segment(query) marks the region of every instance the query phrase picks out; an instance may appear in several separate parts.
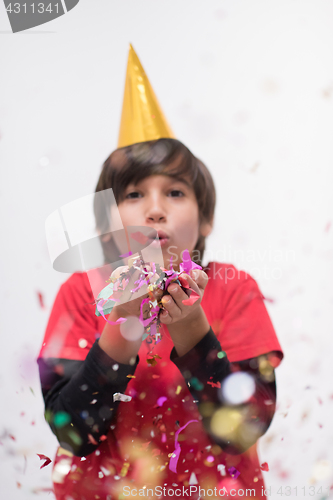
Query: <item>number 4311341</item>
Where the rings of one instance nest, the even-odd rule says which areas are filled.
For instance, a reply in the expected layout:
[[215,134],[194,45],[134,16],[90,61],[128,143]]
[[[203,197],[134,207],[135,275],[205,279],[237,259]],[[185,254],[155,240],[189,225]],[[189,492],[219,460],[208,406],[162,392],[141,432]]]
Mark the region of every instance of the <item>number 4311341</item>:
[[6,6],[6,11],[10,13],[25,13],[29,12],[33,13],[42,13],[46,12],[51,13],[54,11],[59,14],[59,7],[58,3],[54,4],[45,5],[44,3],[37,3],[26,3],[22,4],[18,3],[9,3],[7,7]]
[[300,494],[300,496],[306,496],[325,495],[325,491],[326,489],[326,494],[328,494],[329,487],[324,488],[320,487],[310,486],[304,486],[300,488],[287,486],[283,487],[282,486],[277,490],[277,494],[283,496],[291,496],[293,493],[293,496]]

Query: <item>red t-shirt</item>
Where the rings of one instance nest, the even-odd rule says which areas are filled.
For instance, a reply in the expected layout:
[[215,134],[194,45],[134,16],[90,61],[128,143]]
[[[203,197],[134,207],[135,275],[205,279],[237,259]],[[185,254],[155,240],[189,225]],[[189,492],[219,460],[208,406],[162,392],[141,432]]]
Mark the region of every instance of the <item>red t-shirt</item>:
[[[186,498],[192,484],[192,498],[199,498],[198,487],[207,488],[222,487],[245,490],[239,496],[246,496],[246,489],[256,491],[248,494],[252,498],[265,498],[263,491],[264,486],[255,445],[242,455],[229,455],[222,451],[206,433],[200,421],[201,416],[181,373],[170,359],[173,344],[168,331],[164,327],[161,341],[154,346],[153,353],[159,355],[154,366],[147,363],[147,356],[152,346],[143,341],[138,354],[140,359],[133,378],[129,381],[126,392],[133,399],[129,402],[121,402],[107,438],[96,451],[84,458],[66,456],[61,448],[58,453],[54,464],[64,463],[69,472],[59,480],[56,466],[53,475],[57,500],[80,499],[99,499],[124,498],[135,496],[135,492],[129,493],[135,487],[137,496],[147,495],[145,487],[151,479],[160,489],[154,491],[153,497],[164,490],[166,497],[168,487],[178,491],[175,496]],[[282,358],[282,351],[263,301],[263,297],[254,279],[230,264],[211,262],[205,270],[209,278],[202,302],[208,321],[231,362],[252,358],[274,351],[276,367]],[[94,300],[86,273],[75,273],[61,286],[52,310],[39,357],[44,358],[62,358],[83,361],[94,343],[104,329],[105,319],[96,316]],[[169,470],[170,456],[180,444],[181,448],[176,473]],[[234,466],[241,474],[233,480],[227,470]],[[178,445],[175,444],[175,435],[178,429],[188,424],[178,435]],[[187,488],[186,493],[180,488]]]

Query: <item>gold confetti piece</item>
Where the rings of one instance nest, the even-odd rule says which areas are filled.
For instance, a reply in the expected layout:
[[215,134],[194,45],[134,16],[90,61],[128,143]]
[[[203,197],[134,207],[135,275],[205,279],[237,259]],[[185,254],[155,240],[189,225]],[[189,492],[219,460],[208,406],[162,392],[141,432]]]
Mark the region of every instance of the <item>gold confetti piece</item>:
[[136,378],[136,376],[134,375],[127,375],[127,378]]
[[178,384],[176,391],[176,395],[179,395],[181,391],[182,387],[179,385]]
[[155,366],[157,363],[156,359],[162,359],[159,355],[155,354],[150,358],[147,358],[146,362],[152,366]]
[[125,462],[123,465],[122,469],[121,470],[120,475],[121,477],[125,477],[127,475],[128,471],[130,465],[129,462]]

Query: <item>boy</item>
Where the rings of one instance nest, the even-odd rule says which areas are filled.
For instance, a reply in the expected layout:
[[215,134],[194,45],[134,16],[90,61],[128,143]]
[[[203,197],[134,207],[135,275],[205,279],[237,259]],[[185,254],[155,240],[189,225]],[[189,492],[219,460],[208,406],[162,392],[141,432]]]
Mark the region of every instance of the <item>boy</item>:
[[[130,321],[139,316],[141,297],[115,306],[108,318],[110,324],[94,314],[95,307],[87,276],[77,272],[61,287],[52,310],[42,349],[38,359],[47,418],[60,443],[53,474],[57,500],[123,498],[135,496],[169,496],[218,498],[223,496],[265,498],[255,443],[269,426],[275,410],[275,386],[274,369],[283,355],[256,283],[251,277],[229,265],[213,262],[203,271],[196,269],[183,276],[200,297],[193,305],[184,305],[182,301],[188,297],[179,285],[171,283],[162,301],[164,308],[159,317],[163,326],[161,340],[127,340],[116,321],[123,316]],[[131,81],[130,90],[126,84],[119,147],[105,162],[95,192],[112,188],[124,226],[145,226],[155,229],[159,236],[165,267],[177,270],[187,249],[192,259],[201,262],[206,238],[211,231],[215,204],[214,184],[206,167],[182,144],[173,138],[135,53],[131,47],[127,73]],[[140,110],[141,116],[148,118],[148,135],[136,137],[137,125],[133,108],[130,121],[125,106],[127,92],[132,92],[130,105],[146,106],[151,101],[151,108]],[[111,233],[105,235],[104,222],[95,206],[96,221],[106,258],[114,252],[115,242]],[[66,330],[60,352],[55,358],[48,347],[62,330]],[[136,94],[134,81],[139,81]],[[147,94],[142,100],[143,86]]]

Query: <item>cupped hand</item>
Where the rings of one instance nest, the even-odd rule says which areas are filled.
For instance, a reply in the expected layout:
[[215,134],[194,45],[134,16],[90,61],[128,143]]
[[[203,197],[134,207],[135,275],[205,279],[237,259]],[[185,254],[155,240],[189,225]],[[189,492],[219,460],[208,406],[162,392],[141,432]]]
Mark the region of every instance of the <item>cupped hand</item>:
[[[132,292],[132,290],[136,289],[138,285],[136,282],[139,278],[141,273],[139,270],[132,268],[129,281],[125,289],[122,293],[119,300],[114,307],[114,311],[118,317],[126,317],[131,316],[140,317],[141,311],[141,304],[143,300],[149,296],[147,287],[148,283],[143,285],[136,292]],[[117,278],[124,272],[128,273],[129,269],[130,270],[128,266],[121,266],[114,271],[111,276]],[[155,298],[159,299],[163,293],[158,288],[154,293]],[[154,277],[152,272],[147,277],[152,284],[159,276]],[[144,316],[149,310],[148,304],[144,304],[143,311]]]
[[160,321],[167,325],[182,321],[191,317],[193,317],[199,312],[201,300],[202,300],[205,288],[208,282],[208,275],[202,270],[195,269],[190,271],[190,275],[183,273],[179,276],[186,279],[189,285],[199,296],[195,302],[190,305],[183,304],[183,301],[188,301],[189,297],[178,284],[172,283],[168,286],[167,291],[169,295],[165,295],[162,299],[162,303],[165,309],[160,314]]

